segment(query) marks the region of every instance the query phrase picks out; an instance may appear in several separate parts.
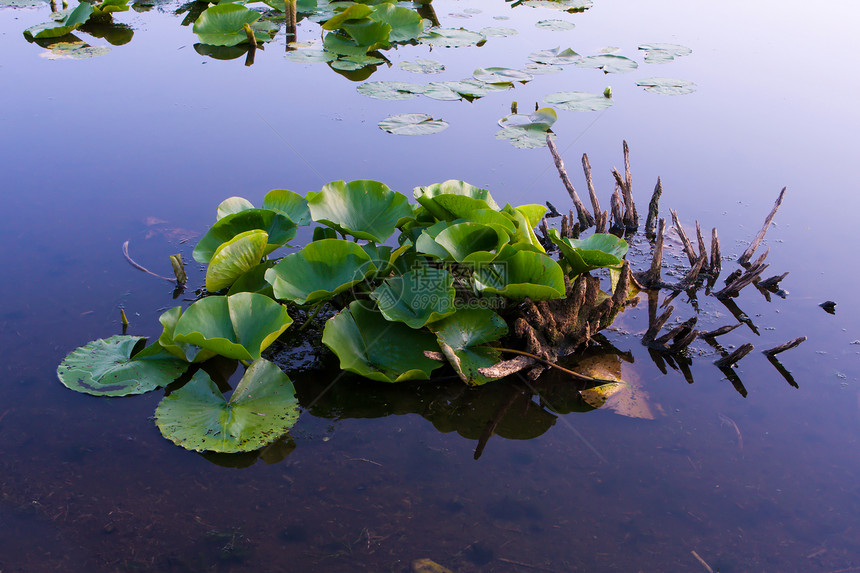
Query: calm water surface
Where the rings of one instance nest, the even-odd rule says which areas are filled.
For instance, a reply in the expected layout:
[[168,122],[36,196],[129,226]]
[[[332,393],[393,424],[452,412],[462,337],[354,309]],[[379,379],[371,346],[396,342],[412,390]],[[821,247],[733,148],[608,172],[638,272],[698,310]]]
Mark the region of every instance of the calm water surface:
[[[476,67],[521,67],[531,51],[562,46],[590,55],[612,45],[641,64],[633,73],[612,75],[574,67],[474,102],[378,101],[356,94],[355,83],[322,65],[285,61],[283,34],[251,66],[203,57],[193,49],[196,38],[170,5],[115,17],[135,28],[133,41],[89,61],[51,60],[20,31],[47,18],[48,8],[0,9],[0,179],[4,220],[0,228],[0,339],[4,353],[0,430],[0,571],[409,571],[414,559],[429,558],[454,571],[705,571],[702,559],[715,571],[860,571],[860,374],[855,229],[860,197],[857,181],[860,77],[856,72],[860,10],[855,2],[641,2],[600,0],[582,15],[501,3],[435,1],[435,11],[445,27],[510,26],[521,33],[477,47],[445,50],[410,45],[387,53],[393,63],[431,57],[448,65],[444,75],[425,77],[382,66],[371,80],[433,81],[465,78]],[[311,192],[330,180],[377,179],[400,191],[455,177],[489,188],[500,201],[569,203],[546,150],[519,150],[492,137],[514,99],[524,110],[554,91],[600,91],[611,84],[616,104],[605,112],[562,112],[554,129],[576,186],[586,188],[576,165],[588,151],[602,201],[609,202],[611,166],[621,165],[621,140],[629,141],[640,213],[659,174],[664,186],[662,213],[676,208],[686,226],[719,227],[724,254],[735,259],[758,229],[783,185],[788,195],[766,240],[773,274],[791,272],[782,284],[790,295],[769,302],[750,288],[736,302],[753,323],[721,339],[724,346],[753,342],[759,351],[805,334],[810,340],[779,358],[799,387],[795,388],[757,351],[736,368],[746,397],[712,364],[714,350],[697,344],[689,382],[676,370],[661,371],[637,340],[647,323],[647,300],[625,313],[607,336],[623,355],[613,366],[646,394],[655,420],[628,418],[603,409],[582,414],[556,378],[541,381],[543,401],[513,384],[469,390],[448,380],[392,388],[340,376],[330,361],[294,377],[306,410],[290,437],[255,456],[206,458],[163,440],[150,418],[162,393],[109,401],[69,392],[56,381],[55,367],[73,347],[119,332],[119,307],[127,309],[133,334],[156,335],[160,311],[174,304],[170,286],[130,268],[120,253],[125,239],[138,262],[168,274],[167,255],[190,250],[223,198],[240,194],[256,202],[272,187]],[[448,120],[452,127],[432,137],[396,137],[375,128],[386,115],[421,111]],[[653,42],[686,44],[694,54],[665,65],[645,65],[637,45]],[[674,97],[646,93],[635,82],[653,75],[696,81],[698,92]],[[699,324],[712,329],[735,320],[714,298],[701,298]],[[538,30],[534,22],[553,17],[577,24],[566,33]],[[299,40],[318,40],[318,25],[301,22]],[[683,297],[674,303],[682,320],[695,313]],[[837,303],[835,316],[817,306],[826,299]],[[191,266],[192,282],[202,283],[202,271]]]

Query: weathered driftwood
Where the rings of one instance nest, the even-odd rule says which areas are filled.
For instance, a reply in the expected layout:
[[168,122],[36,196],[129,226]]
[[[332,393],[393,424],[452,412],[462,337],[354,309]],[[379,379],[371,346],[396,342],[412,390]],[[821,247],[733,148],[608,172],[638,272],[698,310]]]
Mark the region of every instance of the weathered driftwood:
[[724,288],[714,294],[715,297],[722,299],[736,297],[745,286],[751,284],[759,278],[761,274],[769,265],[762,262],[767,253],[763,256],[757,259],[756,263],[750,266],[747,271],[741,274],[734,279]]
[[669,210],[677,233],[683,245],[685,252],[687,255],[691,266],[695,264],[699,257],[693,248],[692,244],[679,220],[676,210]]
[[786,190],[785,186],[781,191],[775,203],[773,208],[765,220],[763,227],[748,248],[744,252],[738,260],[739,264],[744,265],[748,263],[754,253],[764,238],[783,200]]
[[700,333],[701,338],[706,338],[713,339],[719,336],[729,333],[733,331],[742,325],[740,322],[733,325],[729,325],[718,328],[712,331],[704,332]]
[[612,216],[612,228],[623,231],[624,227],[624,218],[622,209],[623,201],[622,196],[620,192],[620,188],[616,184],[616,186],[610,201]]
[[654,238],[655,234],[656,223],[659,215],[659,200],[662,194],[662,185],[660,177],[658,177],[655,188],[649,203],[648,213],[646,218],[645,233],[646,237],[650,239]]
[[767,289],[777,288],[779,283],[790,273],[786,272],[779,275],[772,276],[767,279],[762,280],[758,283],[760,287]]
[[769,349],[764,350],[763,353],[770,356],[773,356],[782,352],[789,350],[798,346],[802,343],[807,340],[807,336],[801,336],[783,344]]
[[721,256],[720,245],[717,230],[715,226],[712,230],[712,238],[710,266],[710,272],[714,281],[721,271]]
[[714,364],[719,367],[729,367],[735,364],[753,350],[754,346],[749,343],[745,343],[733,351],[733,352],[714,361]]
[[587,154],[583,154],[582,159],[582,164],[590,199],[594,213],[595,223],[597,224],[602,217],[605,226],[607,216],[606,212],[602,211],[600,205],[593,182],[590,163],[588,159]]
[[550,151],[561,179],[576,208],[578,219],[583,230],[593,226],[595,222],[594,218],[581,201],[565,169],[563,161],[553,141],[552,135],[548,133],[546,139],[547,145]]

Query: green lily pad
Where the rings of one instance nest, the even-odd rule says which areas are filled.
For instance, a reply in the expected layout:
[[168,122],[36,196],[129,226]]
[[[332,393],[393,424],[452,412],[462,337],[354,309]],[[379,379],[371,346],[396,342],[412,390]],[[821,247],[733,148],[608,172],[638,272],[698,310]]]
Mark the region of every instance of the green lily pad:
[[583,240],[570,239],[560,236],[557,229],[549,229],[549,239],[559,247],[563,256],[571,266],[571,274],[576,275],[588,271],[600,268],[618,266],[622,264],[622,258],[628,250],[627,242],[613,235],[604,233],[596,233]]
[[181,342],[177,342],[174,338],[175,330],[177,324],[182,314],[182,307],[178,306],[164,312],[160,315],[159,320],[163,327],[163,331],[158,340],[158,344],[167,352],[179,358],[188,362],[197,363],[207,360],[216,355],[213,351],[201,348],[193,344]]
[[163,436],[177,445],[190,450],[232,453],[256,450],[277,439],[295,425],[300,411],[293,384],[287,375],[271,362],[260,359],[252,362],[228,401],[204,371],[200,370],[186,384],[163,399],[155,411],[155,421]]
[[543,253],[545,250],[535,234],[534,229],[545,213],[545,207],[537,205],[526,205],[515,208],[506,205],[502,212],[511,218],[516,227],[516,231],[512,236],[511,243],[517,246],[518,249],[524,249]]
[[503,27],[486,27],[480,30],[480,34],[484,35],[486,37],[506,37],[513,36],[518,34],[517,30],[513,28]]
[[234,46],[248,41],[243,25],[250,24],[257,41],[263,42],[272,40],[271,24],[266,24],[264,29],[253,26],[260,18],[261,14],[240,4],[234,3],[222,3],[210,7],[203,11],[193,25],[193,30],[203,44],[218,46]]
[[437,350],[434,336],[425,330],[415,330],[401,322],[389,322],[381,313],[368,309],[360,301],[353,301],[350,306],[329,319],[326,323],[321,341],[339,357],[341,369],[346,370],[377,381],[392,382],[429,378],[432,371],[440,367],[442,363],[427,358],[424,352]]
[[307,201],[304,197],[292,191],[284,189],[275,189],[270,191],[265,195],[262,207],[282,213],[290,218],[296,225],[301,226],[309,225],[312,221]]
[[575,28],[575,24],[567,21],[556,19],[550,19],[546,20],[541,20],[536,23],[535,26],[541,29],[545,29],[555,31],[567,31]]
[[333,61],[337,59],[337,55],[327,51],[321,50],[314,50],[306,49],[287,52],[285,56],[287,60],[299,63],[323,63]]
[[642,87],[647,91],[663,95],[681,95],[694,92],[697,88],[696,84],[690,81],[670,78],[665,78],[655,77],[643,79],[637,82],[637,85]]
[[348,3],[344,8],[329,19],[322,25],[322,29],[332,31],[338,29],[345,23],[351,20],[360,20],[365,18],[373,12],[373,8],[365,4],[357,3]]
[[542,64],[532,62],[524,65],[524,70],[533,75],[546,75],[560,72],[564,69],[562,67],[554,65]]
[[511,84],[488,84],[472,78],[461,80],[456,80],[441,82],[445,87],[456,92],[465,97],[473,99],[483,97],[491,91],[499,91],[506,90],[511,88]]
[[473,73],[473,77],[477,80],[485,83],[494,84],[500,83],[527,82],[532,80],[533,76],[523,71],[500,67],[492,67],[488,68],[482,68],[476,69]]
[[490,378],[480,373],[479,369],[489,367],[502,360],[499,351],[484,345],[499,339],[509,331],[504,320],[490,309],[480,308],[477,309],[461,309],[451,316],[434,323],[430,327],[436,334],[438,344],[451,365],[463,381],[474,386],[481,385],[497,378]]
[[442,183],[421,187],[416,187],[413,191],[413,197],[438,220],[450,221],[461,218],[466,218],[474,211],[481,209],[488,209],[499,210],[499,206],[493,199],[488,190],[473,186],[463,181],[449,180]]
[[553,105],[565,110],[574,111],[597,111],[605,109],[613,105],[613,101],[611,97],[607,97],[603,94],[598,94],[583,92],[558,92],[547,95],[543,100],[548,104]]
[[254,208],[253,204],[248,200],[244,198],[235,196],[224,200],[218,206],[216,210],[216,220],[219,220],[228,215],[234,214],[242,211]]
[[266,280],[271,283],[277,299],[294,301],[300,304],[312,304],[326,300],[348,289],[377,271],[369,256],[358,244],[340,239],[324,239],[312,242],[299,251],[285,257],[276,265],[265,273]]
[[255,266],[237,278],[229,289],[227,294],[231,295],[243,292],[251,292],[261,294],[273,299],[275,298],[272,285],[265,280],[265,272],[274,266],[278,262],[273,260],[268,260]]
[[576,61],[576,65],[583,68],[593,68],[600,69],[606,73],[623,73],[630,72],[638,68],[638,64],[633,60],[624,56],[612,54],[602,54],[600,55],[588,56]]
[[110,52],[111,48],[104,46],[92,46],[82,41],[75,42],[55,42],[47,46],[47,51],[40,54],[41,57],[52,60],[59,59],[86,59],[101,56]]
[[440,47],[453,48],[472,46],[481,44],[486,41],[486,37],[479,33],[463,29],[432,28],[426,31],[424,35],[417,39],[421,43]]
[[401,6],[397,6],[386,2],[375,5],[370,17],[374,21],[386,24],[391,28],[387,38],[392,42],[406,42],[417,39],[424,31],[424,22],[420,15],[417,11]]
[[58,367],[57,374],[61,382],[67,387],[75,391],[99,396],[122,396],[144,393],[168,384],[181,375],[188,368],[188,363],[164,352],[160,352],[143,357],[136,357],[136,350],[143,346],[146,338],[126,335],[93,341],[71,352]]
[[306,194],[312,218],[316,221],[359,239],[382,242],[392,235],[397,224],[405,218],[411,218],[412,211],[405,196],[392,190],[380,182],[368,180],[358,180],[350,182],[336,181],[325,185],[320,192]]
[[523,4],[533,7],[555,9],[572,13],[583,12],[593,6],[592,0],[524,0]]
[[459,263],[478,263],[494,259],[509,240],[507,233],[495,226],[476,223],[459,223],[444,227],[434,238],[434,241],[450,254],[450,258]]
[[565,294],[564,272],[558,263],[547,255],[526,250],[515,250],[512,255],[503,254],[491,264],[478,267],[475,272],[476,287],[484,293],[501,295],[516,300],[521,300],[527,297],[533,300],[543,300],[563,298]]
[[422,93],[427,97],[442,101],[458,101],[463,99],[463,95],[449,87],[446,82],[431,82],[425,86]]
[[516,147],[525,149],[546,146],[546,137],[551,127],[557,119],[557,113],[551,108],[541,108],[529,115],[512,114],[503,118],[498,122],[502,129],[496,135],[496,139],[507,139]]
[[442,131],[448,128],[448,123],[440,119],[435,119],[426,114],[416,113],[410,114],[402,114],[391,116],[379,122],[379,127],[386,132],[399,135],[423,135],[437,133]]
[[437,74],[443,72],[446,68],[443,64],[434,60],[418,59],[414,61],[405,61],[398,64],[401,69],[408,72],[426,74]]
[[402,100],[411,99],[423,92],[423,86],[406,82],[392,81],[380,81],[376,82],[369,82],[363,83],[357,86],[357,91],[363,95],[377,99],[388,100]]
[[376,289],[370,295],[376,301],[380,311],[388,321],[402,322],[414,329],[421,328],[430,322],[436,321],[455,312],[454,301],[456,292],[453,286],[453,276],[445,270],[429,266],[423,266],[403,274],[388,278]]
[[267,246],[268,234],[264,231],[256,229],[241,233],[218,247],[211,259],[207,268],[205,279],[205,284],[207,291],[214,292],[230,287],[236,279],[260,263]]
[[23,34],[28,40],[53,38],[64,36],[82,25],[89,19],[93,12],[93,8],[90,3],[83,1],[72,10],[64,10],[52,15],[52,21],[39,24],[26,29]]
[[575,63],[582,57],[577,53],[569,48],[562,50],[558,48],[547,50],[542,50],[531,53],[528,57],[531,61],[542,64],[553,65],[566,65]]
[[645,51],[645,63],[659,64],[668,63],[674,60],[675,57],[681,57],[686,56],[692,53],[691,49],[682,45],[661,43],[648,44],[640,45],[639,49]]
[[286,307],[263,295],[245,292],[227,296],[209,296],[195,302],[183,312],[176,325],[174,332],[174,341],[189,343],[212,351],[222,356],[240,360],[254,360],[260,358],[261,353],[293,322],[288,313]]
[[266,232],[268,236],[268,243],[264,255],[270,253],[296,236],[296,224],[287,216],[279,212],[269,209],[248,209],[239,212],[224,216],[213,225],[201,239],[195,247],[192,254],[195,261],[202,263],[208,263],[219,246],[230,240],[237,235],[246,231],[258,229]]

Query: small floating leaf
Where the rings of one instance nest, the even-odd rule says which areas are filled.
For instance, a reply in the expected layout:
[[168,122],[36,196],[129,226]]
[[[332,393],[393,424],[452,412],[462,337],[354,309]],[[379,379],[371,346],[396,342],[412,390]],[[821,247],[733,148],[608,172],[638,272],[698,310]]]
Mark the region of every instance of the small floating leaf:
[[178,445],[190,450],[232,453],[256,450],[275,440],[294,426],[299,416],[299,407],[292,381],[275,364],[259,358],[248,368],[229,400],[226,400],[216,385],[204,371],[200,370],[186,384],[163,399],[155,411],[156,424],[164,437]]
[[486,27],[480,30],[481,34],[487,37],[507,37],[517,35],[518,31],[516,29],[504,27]]
[[40,57],[51,60],[60,59],[85,59],[105,55],[111,51],[110,47],[102,46],[91,46],[82,41],[77,42],[56,42],[47,46],[47,51],[40,54]]
[[667,63],[673,61],[675,57],[681,57],[686,56],[692,53],[691,49],[682,45],[661,43],[639,45],[639,49],[646,52],[645,58],[645,62],[657,64]]
[[418,59],[414,61],[406,61],[399,63],[399,67],[405,71],[414,73],[431,74],[435,74],[443,72],[446,69],[444,65],[439,62],[431,60]]
[[696,84],[690,81],[668,78],[655,77],[643,79],[637,82],[637,85],[642,87],[647,91],[658,94],[667,95],[681,95],[691,93],[696,91]]
[[289,52],[284,56],[287,60],[300,63],[311,63],[330,62],[337,59],[337,55],[327,51],[319,50],[298,50]]
[[574,28],[576,24],[567,21],[556,19],[550,19],[546,20],[541,20],[536,23],[535,26],[542,29],[546,29],[554,31],[566,31]]
[[592,0],[525,0],[523,3],[528,6],[535,7],[555,9],[573,13],[576,12],[582,12],[592,7],[593,5]]
[[508,139],[515,147],[527,149],[545,146],[547,133],[557,118],[556,112],[551,108],[542,108],[530,115],[512,114],[499,120],[499,124],[502,128],[496,135],[496,139]]
[[447,85],[447,82],[432,82],[424,87],[423,95],[432,99],[444,101],[457,101],[463,99],[463,95],[453,89]]
[[562,67],[555,65],[549,65],[532,62],[525,65],[524,70],[529,73],[535,75],[543,75],[561,72],[563,69]]
[[547,95],[544,99],[545,102],[563,109],[571,111],[596,111],[608,108],[613,104],[612,99],[604,94],[598,94],[582,92],[560,92]]
[[638,64],[633,60],[624,56],[609,54],[600,54],[602,55],[589,56],[582,58],[576,62],[577,66],[585,68],[595,68],[600,69],[606,73],[623,73],[630,72],[638,68]]
[[542,64],[557,65],[565,65],[572,64],[578,61],[582,57],[570,48],[562,50],[558,47],[553,49],[537,51],[530,54],[528,57],[531,61]]
[[413,114],[402,114],[391,116],[379,122],[379,127],[389,133],[400,135],[421,135],[437,133],[447,129],[448,123],[440,119],[434,119],[430,116],[426,114],[415,113]]
[[418,42],[435,46],[453,48],[471,46],[480,44],[486,41],[486,37],[481,34],[463,29],[454,29],[432,28],[426,31],[425,35],[418,38]]
[[78,392],[101,396],[122,396],[144,393],[168,384],[181,375],[188,368],[188,363],[164,352],[152,353],[142,357],[136,357],[135,349],[145,342],[144,337],[122,335],[93,341],[71,352],[58,367],[57,374],[61,382],[67,387]]
[[527,82],[532,80],[533,76],[523,71],[500,67],[492,67],[488,68],[481,68],[477,69],[473,72],[473,76],[476,80],[490,84],[499,84],[517,82]]
[[377,82],[369,82],[363,83],[356,87],[357,91],[363,95],[377,99],[388,100],[402,100],[414,98],[419,94],[423,92],[423,86],[406,82],[392,81],[379,81]]

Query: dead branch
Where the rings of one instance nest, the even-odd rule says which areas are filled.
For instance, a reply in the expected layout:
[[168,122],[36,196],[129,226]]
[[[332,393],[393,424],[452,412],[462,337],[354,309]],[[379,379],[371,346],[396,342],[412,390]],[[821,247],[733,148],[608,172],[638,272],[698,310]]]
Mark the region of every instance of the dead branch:
[[751,244],[744,252],[738,260],[739,264],[744,265],[749,261],[755,251],[763,240],[769,227],[773,220],[783,200],[786,190],[785,186],[781,191],[776,201],[772,210],[767,217],[762,228]]
[[650,239],[654,237],[656,224],[659,212],[659,200],[662,194],[662,186],[660,177],[658,177],[654,191],[650,200],[648,212],[646,220],[645,231],[646,237]]
[[701,337],[707,339],[713,339],[733,331],[742,325],[740,322],[734,325],[724,326],[711,331],[699,333]]
[[683,243],[684,249],[688,257],[690,265],[693,266],[699,258],[694,249],[683,227],[680,222],[676,210],[670,210],[673,222],[680,239]]
[[748,342],[739,347],[734,351],[726,356],[722,357],[714,362],[715,365],[722,368],[725,367],[729,367],[735,364],[753,350],[754,346]]
[[763,351],[763,353],[769,356],[773,356],[782,352],[789,350],[798,346],[802,343],[807,340],[807,336],[801,336],[783,344]]
[[560,177],[576,208],[579,221],[583,230],[588,228],[594,225],[595,221],[593,217],[582,203],[575,189],[566,172],[562,158],[561,158],[550,134],[548,133],[546,139],[547,143]]

